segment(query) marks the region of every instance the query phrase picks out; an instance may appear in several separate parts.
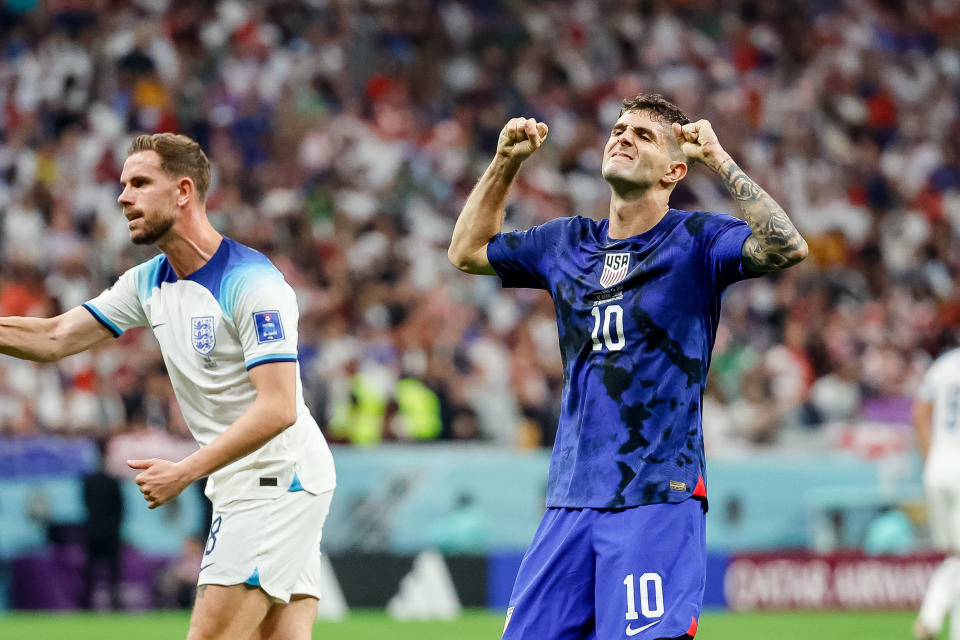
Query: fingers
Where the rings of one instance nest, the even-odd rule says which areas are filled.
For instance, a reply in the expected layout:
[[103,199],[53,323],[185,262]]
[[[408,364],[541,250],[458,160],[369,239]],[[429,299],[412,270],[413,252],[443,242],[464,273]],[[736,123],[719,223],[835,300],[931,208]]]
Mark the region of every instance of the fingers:
[[700,126],[702,121],[691,123],[681,126],[681,132],[683,140],[690,142],[695,142],[699,139]]
[[519,141],[524,139],[523,134],[523,129],[524,119],[520,118],[515,118],[510,121],[511,123],[511,140],[515,142]]
[[534,147],[535,148],[539,147],[541,141],[537,123],[534,119],[526,119],[523,123],[524,133],[527,139],[530,140]]
[[506,157],[523,160],[530,155],[540,147],[548,131],[547,125],[532,118],[514,118],[508,121],[501,132],[498,142],[498,153]]
[[158,461],[155,458],[154,459],[140,460],[128,460],[127,463],[130,468],[135,469],[147,469]]
[[513,118],[506,124],[505,129],[511,142],[521,142],[529,139],[535,148],[539,146],[548,133],[548,127],[545,123],[539,122],[533,118]]
[[148,503],[148,508],[153,509],[165,503],[165,501],[156,496],[153,489],[143,487],[140,481],[137,482],[141,485],[140,489],[145,501]]

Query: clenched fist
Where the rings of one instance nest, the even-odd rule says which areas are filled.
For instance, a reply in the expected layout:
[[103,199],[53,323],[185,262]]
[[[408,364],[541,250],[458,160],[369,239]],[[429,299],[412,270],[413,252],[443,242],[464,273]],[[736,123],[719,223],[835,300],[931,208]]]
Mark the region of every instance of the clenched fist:
[[712,170],[717,171],[728,155],[722,148],[714,131],[709,121],[702,119],[695,122],[684,125],[673,123],[672,128],[682,151],[688,159],[702,162]]
[[547,135],[548,131],[547,125],[532,118],[512,118],[504,127],[500,133],[498,141],[497,154],[505,158],[521,162],[527,158],[540,147]]

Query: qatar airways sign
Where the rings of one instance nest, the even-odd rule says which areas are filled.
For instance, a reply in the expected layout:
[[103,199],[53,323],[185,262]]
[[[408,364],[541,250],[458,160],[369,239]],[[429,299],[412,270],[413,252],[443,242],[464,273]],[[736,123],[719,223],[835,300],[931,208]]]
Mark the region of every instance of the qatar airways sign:
[[798,552],[762,554],[733,554],[724,576],[724,594],[728,606],[733,610],[788,609],[913,609],[918,607],[932,573],[944,558],[942,554],[930,553],[901,556],[872,556],[856,553],[819,554]]

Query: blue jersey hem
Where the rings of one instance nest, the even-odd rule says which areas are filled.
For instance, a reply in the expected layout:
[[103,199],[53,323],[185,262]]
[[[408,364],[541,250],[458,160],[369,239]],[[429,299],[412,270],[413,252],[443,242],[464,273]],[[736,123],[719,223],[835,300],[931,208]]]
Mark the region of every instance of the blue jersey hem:
[[297,362],[297,354],[272,354],[253,359],[246,364],[246,370],[250,370],[255,367],[265,364],[276,362]]
[[109,331],[110,331],[114,338],[119,337],[124,332],[108,319],[97,309],[89,303],[85,303],[81,306],[88,311],[97,321]]

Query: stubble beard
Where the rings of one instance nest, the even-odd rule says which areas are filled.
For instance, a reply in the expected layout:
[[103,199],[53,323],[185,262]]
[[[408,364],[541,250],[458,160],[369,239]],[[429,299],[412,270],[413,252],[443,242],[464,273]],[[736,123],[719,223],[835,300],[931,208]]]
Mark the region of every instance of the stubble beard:
[[146,217],[143,218],[143,228],[139,235],[131,235],[131,240],[134,245],[147,245],[154,244],[162,238],[172,227],[175,221],[174,216],[172,216],[147,221]]

